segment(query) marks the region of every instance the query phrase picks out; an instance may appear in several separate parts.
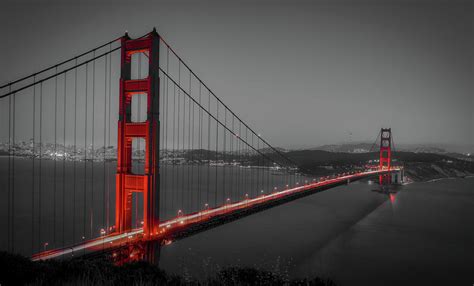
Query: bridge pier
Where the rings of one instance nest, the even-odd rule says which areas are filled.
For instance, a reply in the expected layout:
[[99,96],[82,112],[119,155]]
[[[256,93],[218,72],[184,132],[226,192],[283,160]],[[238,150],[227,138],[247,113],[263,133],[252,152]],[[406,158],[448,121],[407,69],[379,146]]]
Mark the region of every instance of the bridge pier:
[[400,169],[396,171],[395,171],[390,174],[390,180],[391,184],[400,185],[404,182],[404,169]]
[[149,240],[145,242],[144,253],[143,260],[158,266],[159,264],[160,257],[162,244],[161,245],[161,241],[151,240]]

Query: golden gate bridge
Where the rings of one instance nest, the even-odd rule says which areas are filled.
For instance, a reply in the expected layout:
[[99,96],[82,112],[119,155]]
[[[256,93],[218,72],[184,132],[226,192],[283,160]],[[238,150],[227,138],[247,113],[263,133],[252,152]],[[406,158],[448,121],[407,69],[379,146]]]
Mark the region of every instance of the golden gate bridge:
[[106,254],[121,262],[139,259],[156,260],[160,247],[174,240],[304,196],[369,177],[378,177],[380,185],[389,185],[395,176],[402,176],[403,167],[392,165],[393,139],[391,129],[381,129],[375,141],[380,138],[378,164],[364,165],[344,173],[320,178],[312,176],[284,153],[271,145],[226,105],[196,74],[155,30],[134,40],[126,34],[89,51],[28,76],[1,86],[0,104],[2,119],[0,135],[2,176],[3,213],[2,228],[6,230],[1,238],[2,249],[30,256],[35,260],[87,255]]

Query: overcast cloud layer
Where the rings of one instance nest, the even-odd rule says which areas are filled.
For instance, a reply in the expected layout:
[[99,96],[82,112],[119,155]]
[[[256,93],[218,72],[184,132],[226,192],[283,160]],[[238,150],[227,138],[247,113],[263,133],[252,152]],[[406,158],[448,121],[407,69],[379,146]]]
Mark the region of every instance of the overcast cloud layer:
[[380,127],[392,127],[397,143],[436,143],[462,145],[474,145],[473,1],[467,1],[318,1],[262,1],[257,5],[250,1],[179,1],[175,2],[145,1],[87,1],[83,2],[65,1],[8,1],[1,4],[0,21],[2,27],[0,83],[10,81],[77,54],[123,34],[126,29],[133,36],[140,36],[155,27],[190,65],[227,104],[275,146],[298,147],[355,141],[373,141]]

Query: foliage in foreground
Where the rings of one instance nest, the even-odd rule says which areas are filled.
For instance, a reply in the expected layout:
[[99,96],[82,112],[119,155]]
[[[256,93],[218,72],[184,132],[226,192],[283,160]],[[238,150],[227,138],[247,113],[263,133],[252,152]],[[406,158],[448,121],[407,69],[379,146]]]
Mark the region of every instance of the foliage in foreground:
[[168,274],[154,265],[146,262],[139,262],[117,266],[106,260],[102,259],[89,260],[77,259],[65,261],[55,261],[33,262],[24,257],[3,252],[0,252],[0,285],[100,285],[125,285],[129,286],[134,285],[140,286],[149,285],[272,285],[335,285],[332,281],[318,278],[308,279],[296,279],[288,281],[281,276],[268,271],[257,270],[252,268],[239,268],[233,267],[223,269],[205,281],[191,280],[178,276]]

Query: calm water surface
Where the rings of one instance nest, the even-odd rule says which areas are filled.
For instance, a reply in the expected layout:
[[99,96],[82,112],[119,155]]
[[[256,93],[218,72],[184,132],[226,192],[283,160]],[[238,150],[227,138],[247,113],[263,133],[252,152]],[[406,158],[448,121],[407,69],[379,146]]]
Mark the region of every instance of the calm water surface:
[[303,276],[320,275],[332,278],[341,285],[471,285],[474,281],[474,178],[468,179],[444,180],[428,183],[416,183],[402,187],[396,195],[391,197],[371,191],[375,187],[360,183],[343,186],[277,207],[174,243],[162,249],[160,266],[169,271],[203,277],[221,267],[229,265],[252,266],[273,270],[289,276]]

